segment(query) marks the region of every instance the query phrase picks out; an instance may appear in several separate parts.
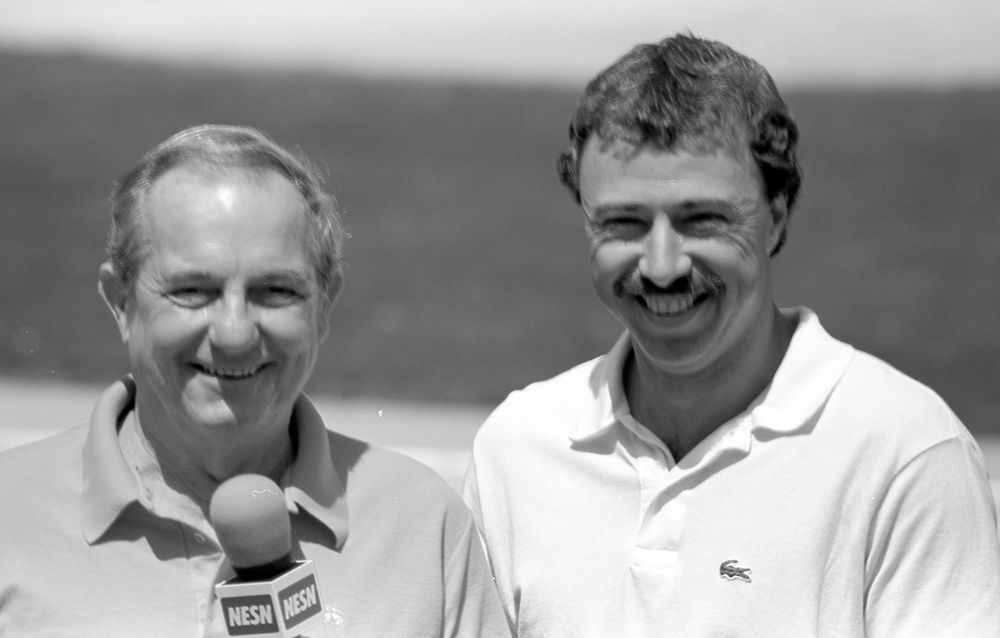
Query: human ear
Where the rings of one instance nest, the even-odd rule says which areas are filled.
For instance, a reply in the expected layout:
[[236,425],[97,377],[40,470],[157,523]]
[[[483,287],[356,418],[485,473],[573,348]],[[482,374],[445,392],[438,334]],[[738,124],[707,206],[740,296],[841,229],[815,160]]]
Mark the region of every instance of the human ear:
[[773,256],[779,251],[783,244],[786,237],[789,215],[786,197],[783,195],[779,195],[770,201],[769,206],[771,218],[771,225],[768,240],[768,247],[769,254]]
[[332,308],[342,292],[343,286],[343,279],[339,275],[321,305],[319,311],[320,315],[318,319],[319,323],[319,338],[321,343],[325,341],[330,329]]
[[103,262],[99,269],[98,292],[110,310],[116,322],[123,343],[128,343],[128,329],[127,306],[129,298],[128,292],[110,262]]

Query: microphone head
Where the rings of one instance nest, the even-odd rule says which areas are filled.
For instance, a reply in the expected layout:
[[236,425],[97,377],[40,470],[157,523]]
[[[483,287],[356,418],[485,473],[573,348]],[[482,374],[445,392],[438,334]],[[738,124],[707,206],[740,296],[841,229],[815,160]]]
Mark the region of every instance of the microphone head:
[[219,542],[234,568],[251,568],[278,562],[291,553],[291,525],[284,494],[280,487],[267,477],[255,474],[243,474],[231,478],[221,484],[215,491],[210,501],[209,512],[211,522],[217,534]]

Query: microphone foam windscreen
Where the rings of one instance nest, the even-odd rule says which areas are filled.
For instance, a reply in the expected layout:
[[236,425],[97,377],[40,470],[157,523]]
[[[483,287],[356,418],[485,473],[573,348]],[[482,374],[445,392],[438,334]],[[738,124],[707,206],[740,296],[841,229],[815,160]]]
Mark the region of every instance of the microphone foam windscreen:
[[269,478],[255,474],[244,474],[230,478],[218,487],[212,497],[209,510],[210,519],[223,549],[233,565],[240,568],[255,567],[278,560],[291,551],[291,525],[283,491]]

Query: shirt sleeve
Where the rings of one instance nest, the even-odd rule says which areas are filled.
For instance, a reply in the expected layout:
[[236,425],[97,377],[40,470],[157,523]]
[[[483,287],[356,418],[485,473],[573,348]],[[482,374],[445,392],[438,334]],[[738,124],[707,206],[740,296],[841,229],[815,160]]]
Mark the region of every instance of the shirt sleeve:
[[957,437],[936,444],[915,457],[898,472],[884,494],[873,523],[866,560],[866,632],[868,636],[996,637],[1000,631],[1000,548],[995,507],[981,455],[973,440]]
[[445,636],[476,638],[509,637],[510,635],[494,582],[485,557],[481,541],[472,517],[463,506],[463,515],[456,540],[446,558],[445,568]]

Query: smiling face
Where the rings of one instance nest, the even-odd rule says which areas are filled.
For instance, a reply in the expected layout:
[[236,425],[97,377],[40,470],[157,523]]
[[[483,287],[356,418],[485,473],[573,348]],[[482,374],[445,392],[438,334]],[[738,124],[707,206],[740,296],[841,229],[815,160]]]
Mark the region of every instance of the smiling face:
[[293,184],[276,172],[233,169],[206,171],[180,165],[159,178],[149,190],[143,224],[147,242],[133,290],[114,290],[115,280],[106,265],[102,270],[102,285],[127,347],[137,390],[137,409],[141,422],[163,435],[163,428],[190,441],[209,433],[245,432],[274,433],[276,428],[286,429],[293,405],[311,372],[328,323],[315,269],[307,247],[308,231],[304,200]]
[[744,158],[721,149],[711,153],[636,148],[623,143],[606,144],[596,136],[588,141],[580,161],[581,202],[587,219],[595,289],[605,305],[629,330],[637,356],[666,374],[693,376],[726,366],[753,348],[755,341],[769,338],[769,318],[773,310],[769,252],[777,242],[786,219],[782,202],[768,203],[760,174],[748,153]]

